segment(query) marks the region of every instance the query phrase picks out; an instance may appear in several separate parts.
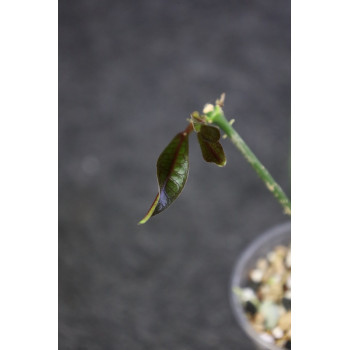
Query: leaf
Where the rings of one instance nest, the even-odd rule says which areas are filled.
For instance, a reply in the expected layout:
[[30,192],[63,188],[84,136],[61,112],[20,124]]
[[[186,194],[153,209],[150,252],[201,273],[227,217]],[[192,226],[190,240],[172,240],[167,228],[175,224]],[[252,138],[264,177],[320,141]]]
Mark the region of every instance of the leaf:
[[147,222],[153,214],[154,211],[159,201],[159,193],[158,193],[155,199],[150,208],[145,216],[139,223],[139,224],[143,224]]
[[205,161],[214,163],[221,167],[226,165],[226,157],[222,146],[219,141],[220,137],[220,131],[217,127],[210,125],[205,124],[201,118],[196,114],[192,114],[192,121],[194,129],[197,133],[197,137],[202,153],[202,155]]
[[199,113],[196,111],[191,114],[191,119],[193,126],[194,129],[196,133],[198,133],[203,125],[205,124],[205,120],[200,117]]
[[199,133],[206,142],[213,143],[219,141],[220,137],[220,132],[219,128],[214,126],[208,125],[202,125],[200,129]]
[[140,224],[147,222],[149,218],[161,212],[171,205],[173,201],[177,198],[182,191],[187,180],[189,167],[188,150],[188,133],[183,132],[176,135],[173,139],[160,155],[157,162],[157,172],[159,191],[155,199],[146,215],[139,223]]
[[225,166],[226,164],[226,158],[222,145],[218,142],[213,142],[209,141],[203,136],[201,132],[197,134],[198,142],[199,142],[202,153],[202,155],[205,161],[214,163],[221,167]]

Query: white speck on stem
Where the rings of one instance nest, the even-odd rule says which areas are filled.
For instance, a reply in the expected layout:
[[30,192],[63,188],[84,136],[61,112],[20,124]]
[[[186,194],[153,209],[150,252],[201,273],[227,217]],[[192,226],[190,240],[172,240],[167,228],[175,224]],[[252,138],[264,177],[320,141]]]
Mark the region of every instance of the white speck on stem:
[[214,111],[214,105],[210,104],[206,104],[203,109],[203,113],[206,114],[211,112]]

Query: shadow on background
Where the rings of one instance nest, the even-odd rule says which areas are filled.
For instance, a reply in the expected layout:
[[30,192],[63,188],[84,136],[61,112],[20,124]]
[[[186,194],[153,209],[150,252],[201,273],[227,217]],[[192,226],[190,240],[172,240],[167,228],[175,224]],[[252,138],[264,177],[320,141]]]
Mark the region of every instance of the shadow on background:
[[228,286],[232,267],[242,249],[265,229],[285,219],[280,207],[242,157],[227,141],[223,141],[228,161],[224,169],[203,162],[194,137],[190,141],[190,174],[184,192],[167,212],[152,218],[145,226],[137,226],[137,222],[144,216],[157,191],[155,166],[158,155],[176,133],[184,129],[190,112],[201,109],[205,102],[213,102],[222,92],[226,92],[225,112],[228,118],[235,117],[235,127],[284,189],[290,194],[290,1],[164,1],[60,0],[59,6],[59,349],[251,349],[252,345],[238,327],[229,307]]

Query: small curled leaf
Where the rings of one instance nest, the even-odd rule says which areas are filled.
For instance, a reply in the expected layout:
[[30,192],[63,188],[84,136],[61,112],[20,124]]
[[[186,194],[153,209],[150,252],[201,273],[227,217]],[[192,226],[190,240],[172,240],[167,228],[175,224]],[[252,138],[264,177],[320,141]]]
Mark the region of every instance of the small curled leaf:
[[203,125],[205,125],[205,119],[202,118],[197,111],[196,111],[191,114],[191,121],[193,125],[193,127],[196,133],[198,133]]
[[202,153],[202,155],[205,161],[214,163],[221,167],[225,166],[226,164],[226,157],[222,146],[219,141],[214,142],[210,141],[204,136],[203,136],[202,132],[197,133],[197,137]]
[[220,137],[220,131],[217,127],[210,125],[206,124],[204,118],[199,116],[198,112],[194,112],[191,116],[192,123],[195,130],[197,134],[197,138],[202,152],[202,155],[205,161],[214,163],[221,167],[226,165],[226,157],[222,146],[219,141]]
[[218,142],[220,138],[220,132],[218,127],[209,125],[202,125],[202,126],[200,129],[199,134],[201,134],[202,138],[207,142],[213,143],[214,142]]
[[182,191],[187,180],[189,168],[188,147],[188,132],[183,132],[177,134],[160,155],[157,162],[157,172],[159,191],[155,199],[146,215],[139,223],[140,224],[147,222],[149,218],[161,212],[171,205],[173,201],[177,198]]

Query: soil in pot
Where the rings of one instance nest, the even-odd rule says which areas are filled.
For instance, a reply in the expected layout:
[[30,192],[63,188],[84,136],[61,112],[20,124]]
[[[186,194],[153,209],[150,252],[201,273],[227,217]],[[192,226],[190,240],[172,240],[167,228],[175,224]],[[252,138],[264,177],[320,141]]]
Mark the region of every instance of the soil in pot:
[[249,278],[246,284],[243,288],[235,288],[234,292],[237,294],[244,310],[244,312],[252,327],[257,333],[261,340],[267,344],[273,344],[281,348],[287,349],[291,349],[291,262],[290,247],[283,245],[278,245],[263,257],[258,259],[254,267],[249,272]]

